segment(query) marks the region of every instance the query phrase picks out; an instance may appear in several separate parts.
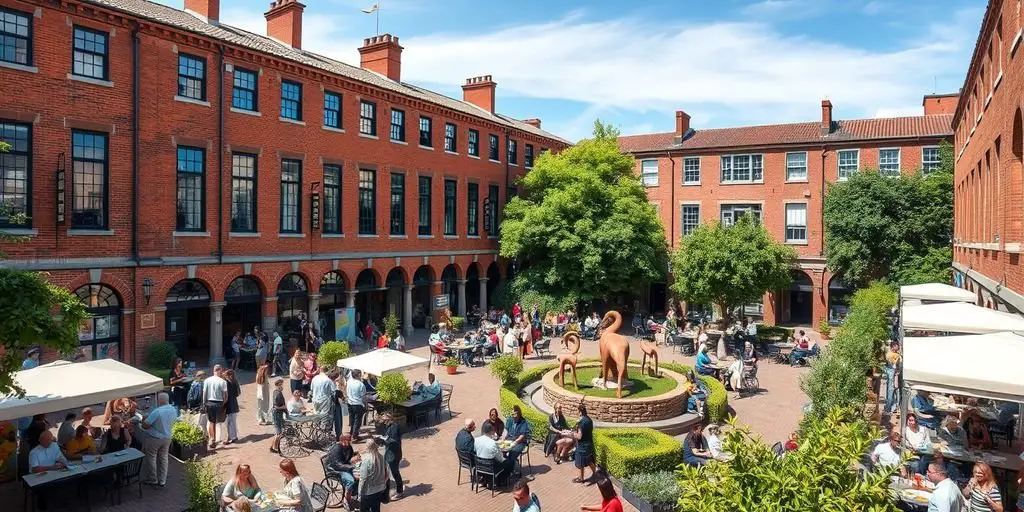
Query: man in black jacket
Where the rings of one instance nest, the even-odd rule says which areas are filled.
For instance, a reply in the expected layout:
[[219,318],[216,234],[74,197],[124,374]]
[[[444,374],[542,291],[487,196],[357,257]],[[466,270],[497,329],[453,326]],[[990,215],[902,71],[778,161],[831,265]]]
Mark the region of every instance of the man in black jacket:
[[351,499],[354,495],[356,488],[356,481],[353,472],[354,465],[359,462],[360,456],[354,452],[351,442],[351,435],[347,434],[339,436],[338,441],[330,450],[328,454],[327,467],[329,477],[337,477],[345,489],[346,499]]
[[475,451],[475,445],[473,433],[475,430],[475,422],[471,419],[467,419],[465,422],[465,428],[459,431],[456,437],[456,451],[461,454],[466,454],[472,457]]
[[389,466],[393,478],[395,482],[396,494],[390,498],[396,500],[401,499],[404,489],[404,485],[399,466],[402,459],[401,434],[400,428],[394,421],[390,414],[384,414],[382,417],[383,422],[386,426],[383,435],[380,439],[383,443],[385,447],[385,452],[384,457]]

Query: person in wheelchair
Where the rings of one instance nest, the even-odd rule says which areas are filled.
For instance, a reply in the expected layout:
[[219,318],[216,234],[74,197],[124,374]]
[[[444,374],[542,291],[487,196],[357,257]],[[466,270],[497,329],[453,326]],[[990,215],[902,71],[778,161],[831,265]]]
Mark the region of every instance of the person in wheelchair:
[[341,483],[344,493],[343,501],[350,503],[354,498],[356,487],[356,474],[354,470],[356,466],[360,461],[360,455],[353,450],[351,434],[343,434],[338,438],[338,442],[330,448],[326,465],[326,479],[336,479]]

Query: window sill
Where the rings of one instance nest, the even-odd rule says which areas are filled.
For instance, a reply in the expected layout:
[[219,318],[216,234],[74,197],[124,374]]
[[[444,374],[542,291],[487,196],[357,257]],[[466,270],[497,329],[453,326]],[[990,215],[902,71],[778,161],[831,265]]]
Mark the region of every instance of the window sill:
[[984,108],[986,108],[987,109],[993,97],[993,93],[991,91],[987,96],[984,103]]
[[34,237],[38,235],[38,229],[34,228],[0,228],[0,233],[12,236],[27,237]]
[[514,167],[518,167],[518,164],[516,163],[509,163],[509,166]]
[[71,80],[85,83],[95,85],[106,87],[114,87],[114,82],[107,80],[99,79],[88,77],[76,75],[72,73],[68,73],[66,77],[69,80]]
[[682,183],[682,186],[686,187],[691,186],[700,186],[701,184],[701,182],[697,181],[699,182],[686,182]]
[[720,182],[720,185],[726,185],[724,186],[735,185],[763,185],[765,181],[761,180],[759,181],[724,181]]
[[333,127],[325,125],[320,126],[324,130],[332,132],[339,133],[343,134],[346,133],[344,129],[340,128]]
[[417,238],[420,239],[433,239],[434,237],[434,235],[417,235]]
[[114,236],[114,230],[96,229],[80,229],[69,229],[67,232],[67,236]]
[[1008,253],[1015,254],[1020,254],[1022,251],[1022,243],[1008,243],[1004,245],[1004,251]]
[[174,98],[175,101],[191,104],[203,106],[210,107],[211,105],[209,101],[200,100],[176,95]]
[[489,162],[497,164],[499,164],[502,162],[499,160],[489,159]]
[[793,240],[795,241],[787,241],[789,240],[785,241],[785,245],[800,246],[807,246],[809,242],[805,240],[801,241]]
[[0,68],[5,68],[24,72],[33,73],[38,73],[38,67],[34,66],[30,66],[14,63],[4,61],[0,61]]
[[787,180],[783,183],[788,184],[806,184],[810,181],[806,178],[803,179],[797,179]]
[[475,159],[480,160],[480,157],[476,155],[470,154],[467,155],[467,157]]
[[1011,44],[1010,51],[1011,58],[1015,53],[1021,42],[1024,37],[1024,28],[1021,28],[1016,34]]
[[360,132],[359,135],[361,137],[375,140],[379,140],[379,138],[377,135],[373,135]]
[[434,148],[429,146],[425,146],[421,144],[418,147],[421,149],[425,150],[434,151]]
[[445,150],[445,152],[446,154],[458,156],[459,154],[460,153],[456,152]]
[[407,235],[401,234],[390,234],[388,239],[407,239]]
[[257,111],[253,111],[232,107],[231,106],[230,112],[241,114],[258,117],[260,117],[263,115]]
[[407,146],[409,144],[405,141],[393,139],[390,139],[390,142],[397,144],[403,145]]
[[256,232],[229,232],[229,238],[260,238],[262,233]]
[[173,237],[210,237],[210,233],[207,231],[174,231],[172,234]]
[[487,238],[490,240],[497,240],[500,238],[497,236],[490,236],[490,234]]
[[443,239],[450,240],[455,240],[459,239],[459,236],[457,235],[443,235]]
[[466,239],[473,239],[477,240],[481,238],[479,235],[467,235]]
[[375,234],[359,234],[358,233],[357,238],[367,238],[374,239],[379,238],[379,235]]
[[993,91],[995,91],[999,86],[1003,78],[1003,73],[1001,70],[993,82]]
[[304,233],[279,233],[278,236],[280,238],[305,238],[306,234]]
[[643,187],[648,188],[655,188],[659,187],[659,184],[657,183],[641,183]]
[[321,233],[320,237],[323,239],[336,239],[343,238],[346,236],[342,233]]
[[302,126],[306,126],[306,123],[304,121],[291,119],[283,117],[284,116],[279,116],[279,121]]

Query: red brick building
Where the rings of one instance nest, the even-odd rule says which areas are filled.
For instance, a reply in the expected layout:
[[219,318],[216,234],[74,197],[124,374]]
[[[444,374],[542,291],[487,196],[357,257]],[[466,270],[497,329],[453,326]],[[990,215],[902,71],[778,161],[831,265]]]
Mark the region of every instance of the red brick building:
[[14,225],[4,218],[3,230],[29,237],[26,243],[2,247],[9,257],[4,265],[47,271],[51,280],[79,293],[95,317],[80,333],[87,358],[112,356],[140,364],[147,342],[173,340],[190,359],[220,358],[223,339],[260,323],[267,330],[295,331],[300,310],[333,337],[333,309],[355,306],[361,321],[397,312],[407,330],[429,313],[433,297],[448,294],[453,311],[484,304],[507,270],[497,256],[497,222],[512,179],[528,170],[540,152],[565,148],[569,143],[542,130],[538,119],[520,121],[495,113],[495,82],[488,76],[467,79],[461,101],[402,82],[400,40],[388,34],[365,39],[358,68],[302,49],[302,4],[294,0],[276,0],[266,13],[267,37],[219,23],[219,0],[184,0],[184,11],[141,0],[0,0],[0,137],[13,147],[1,160],[0,198],[30,217],[28,224]]
[[[637,171],[648,188],[648,196],[661,214],[671,248],[700,223],[719,220],[727,224],[744,213],[756,215],[779,241],[792,245],[799,255],[792,288],[765,295],[761,303],[745,306],[747,315],[762,317],[768,323],[818,324],[823,318],[838,322],[850,292],[839,277],[828,271],[822,247],[822,201],[827,183],[844,179],[861,168],[872,168],[893,174],[914,172],[938,166],[938,144],[952,135],[950,127],[957,94],[924,96],[922,116],[844,120],[835,118],[830,100],[821,101],[821,121],[718,129],[692,129],[687,113],[676,111],[676,129],[672,132],[621,137],[620,146],[637,157]],[[663,308],[665,293],[663,285],[652,287],[650,302],[652,310]]]
[[1022,159],[1024,155],[1024,121],[1022,117],[1024,82],[1024,58],[1022,54],[1022,14],[1020,4],[997,0],[989,2],[953,121],[956,153],[955,175],[954,276],[957,285],[977,293],[977,305],[1020,313],[1024,308],[1024,268],[1020,262],[1024,237]]

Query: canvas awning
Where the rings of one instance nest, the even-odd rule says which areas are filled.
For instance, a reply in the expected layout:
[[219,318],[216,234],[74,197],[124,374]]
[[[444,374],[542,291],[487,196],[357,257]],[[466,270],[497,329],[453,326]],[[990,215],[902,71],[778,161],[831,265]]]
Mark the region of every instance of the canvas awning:
[[359,355],[339,360],[337,366],[351,370],[357,369],[365,373],[379,376],[389,373],[400,372],[412,368],[428,366],[430,360],[404,352],[383,348]]
[[948,302],[974,302],[977,298],[975,294],[969,291],[946,284],[938,283],[925,283],[927,284],[910,285],[900,287],[900,296],[902,300],[915,299],[923,301]]
[[1024,380],[1021,376],[1020,361],[1024,361],[1024,335],[1011,332],[1000,332],[987,334],[937,337],[909,337],[904,339],[903,354],[903,375],[905,383],[911,388],[1017,402],[1024,402]]
[[1017,315],[998,311],[962,302],[945,302],[947,303],[926,304],[902,307],[901,326],[906,331],[920,330],[970,334],[980,334],[1005,331],[1024,331],[1024,318]]
[[103,359],[94,361],[76,363],[58,361],[27,370],[18,371],[14,380],[26,391],[23,398],[12,396],[0,398],[0,421],[8,420],[88,406],[124,397],[132,397],[161,391],[164,387],[162,379],[113,359]]

